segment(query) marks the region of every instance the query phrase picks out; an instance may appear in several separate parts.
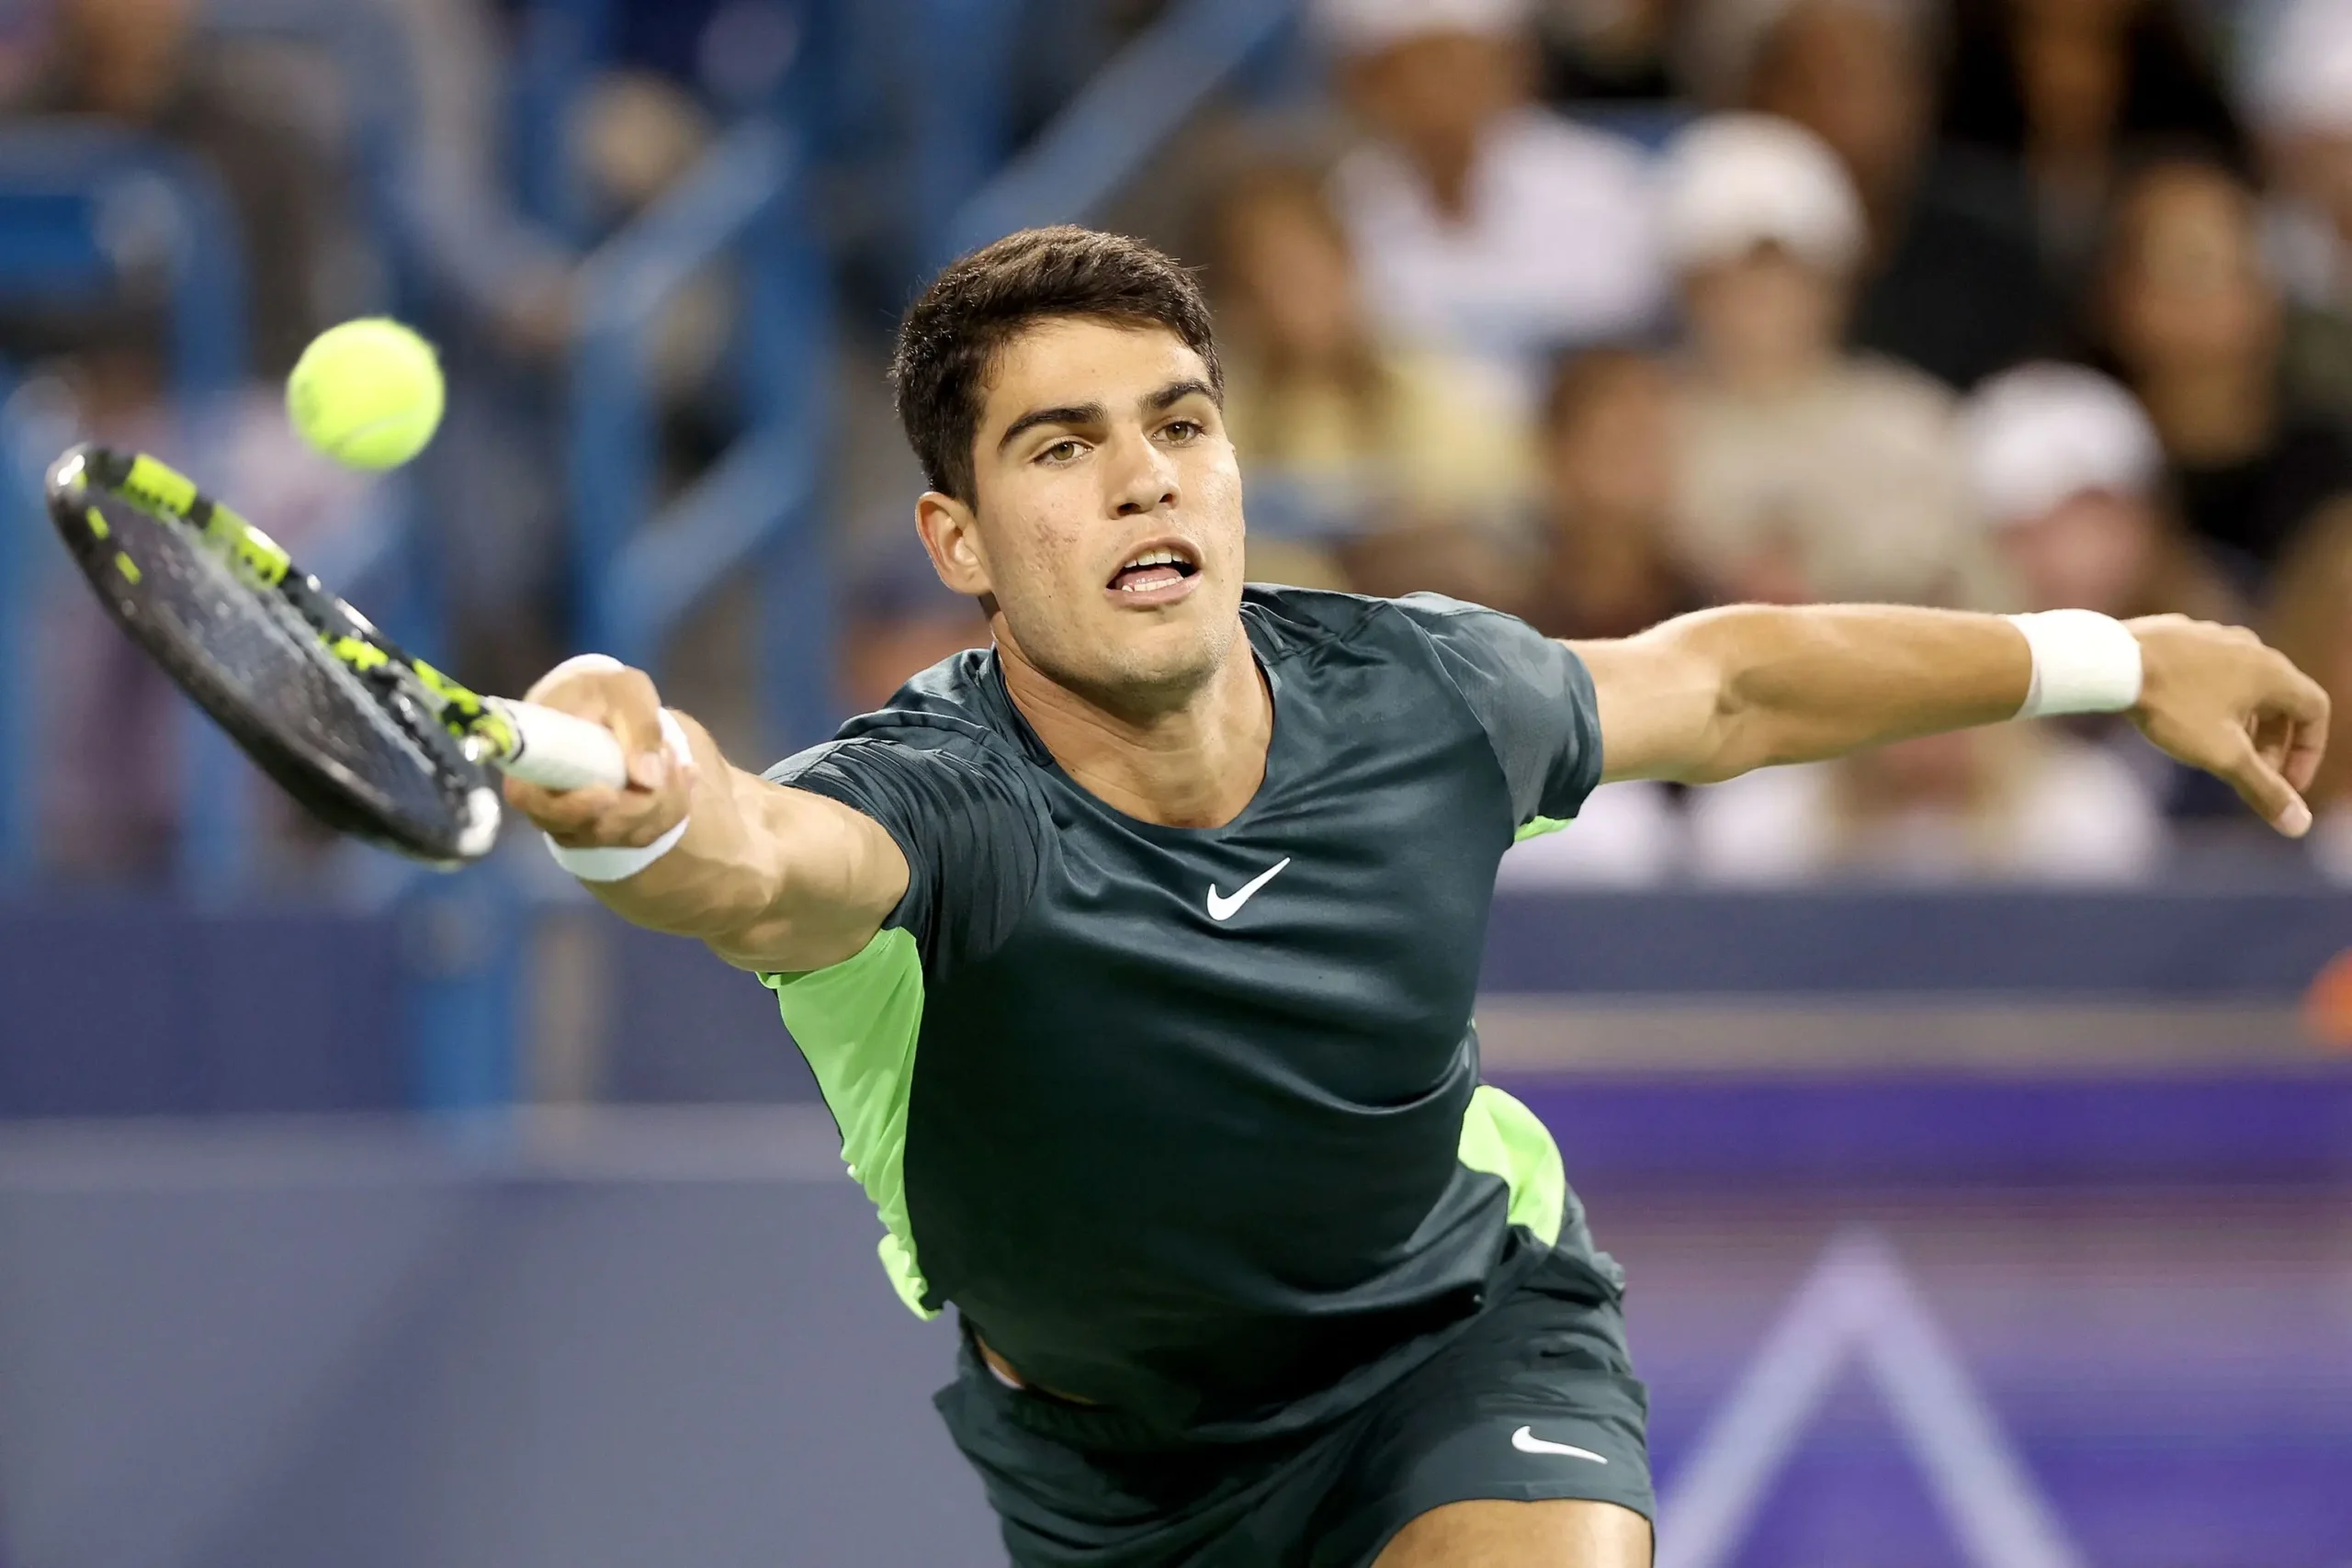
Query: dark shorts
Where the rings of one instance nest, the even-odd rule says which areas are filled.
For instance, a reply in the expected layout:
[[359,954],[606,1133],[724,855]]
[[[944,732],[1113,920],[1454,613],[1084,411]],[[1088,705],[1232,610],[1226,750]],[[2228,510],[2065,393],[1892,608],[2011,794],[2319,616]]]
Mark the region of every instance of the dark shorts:
[[1592,1499],[1655,1514],[1645,1443],[1646,1394],[1626,1354],[1620,1290],[1592,1264],[1568,1252],[1554,1252],[1436,1351],[1361,1407],[1306,1435],[1250,1446],[1203,1446],[1147,1453],[1095,1451],[1045,1429],[1070,1424],[1037,1419],[1036,1401],[1070,1411],[1067,1403],[1002,1386],[966,1344],[957,1380],[936,1397],[956,1444],[978,1470],[1017,1568],[1365,1568],[1411,1518],[1448,1503],[1478,1499]]

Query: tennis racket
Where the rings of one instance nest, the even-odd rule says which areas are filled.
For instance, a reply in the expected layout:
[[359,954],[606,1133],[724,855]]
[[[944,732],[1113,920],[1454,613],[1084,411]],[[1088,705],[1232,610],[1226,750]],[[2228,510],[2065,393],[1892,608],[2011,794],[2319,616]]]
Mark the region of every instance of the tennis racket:
[[49,468],[44,490],[51,520],[114,621],[285,790],[331,829],[445,866],[479,859],[495,843],[501,808],[491,766],[555,791],[627,782],[619,741],[601,726],[536,705],[480,695],[398,648],[356,610],[300,570],[268,536],[156,458],[85,444],[69,450]]

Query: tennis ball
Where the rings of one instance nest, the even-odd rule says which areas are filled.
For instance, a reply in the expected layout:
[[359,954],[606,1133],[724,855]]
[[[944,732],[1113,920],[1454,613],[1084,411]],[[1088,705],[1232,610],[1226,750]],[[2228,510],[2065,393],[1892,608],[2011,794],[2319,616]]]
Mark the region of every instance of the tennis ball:
[[393,320],[378,317],[345,321],[319,335],[303,352],[288,379],[287,403],[289,419],[305,440],[322,454],[351,467],[379,471],[397,467],[414,457],[432,437],[444,410],[445,386],[434,347],[413,331]]

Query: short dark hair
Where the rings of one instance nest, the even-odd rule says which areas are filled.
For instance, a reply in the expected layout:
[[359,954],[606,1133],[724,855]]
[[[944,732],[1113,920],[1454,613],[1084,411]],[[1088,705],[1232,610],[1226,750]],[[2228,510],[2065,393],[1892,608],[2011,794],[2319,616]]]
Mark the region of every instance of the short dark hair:
[[890,373],[899,421],[931,488],[970,504],[975,491],[974,446],[983,412],[987,377],[1002,347],[1031,324],[1062,317],[1168,329],[1203,359],[1215,395],[1221,402],[1224,388],[1207,303],[1193,275],[1166,254],[1133,238],[1065,225],[1022,231],[959,258],[943,270],[908,311],[900,327]]

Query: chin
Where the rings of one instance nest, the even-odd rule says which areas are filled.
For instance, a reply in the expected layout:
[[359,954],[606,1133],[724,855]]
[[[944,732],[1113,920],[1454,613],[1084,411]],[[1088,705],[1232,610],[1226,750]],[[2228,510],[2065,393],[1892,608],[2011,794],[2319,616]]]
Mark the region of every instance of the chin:
[[1146,627],[1120,627],[1080,649],[1067,649],[1068,658],[1032,659],[1057,683],[1080,694],[1108,712],[1141,717],[1181,706],[1214,679],[1238,628],[1238,619],[1232,632],[1218,637],[1209,626],[1182,622]]

